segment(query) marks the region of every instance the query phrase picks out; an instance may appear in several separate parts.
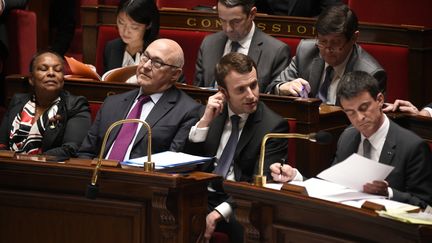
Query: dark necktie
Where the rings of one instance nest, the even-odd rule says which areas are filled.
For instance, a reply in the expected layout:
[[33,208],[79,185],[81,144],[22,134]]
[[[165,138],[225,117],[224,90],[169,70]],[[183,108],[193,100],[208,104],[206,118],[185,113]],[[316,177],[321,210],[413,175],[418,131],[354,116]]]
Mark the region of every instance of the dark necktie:
[[237,50],[242,46],[237,42],[233,41],[232,43],[231,41],[231,52],[237,52]]
[[369,140],[368,139],[364,139],[363,142],[363,156],[366,158],[371,159],[371,144]]
[[329,65],[326,69],[325,78],[324,76],[324,81],[321,86],[318,94],[318,98],[321,99],[323,103],[327,102],[327,98],[328,90],[333,78],[334,69],[330,66]]
[[[127,150],[136,132],[138,125],[137,123],[126,123],[122,125],[122,126],[115,140],[110,154],[108,158],[115,160],[123,161]],[[139,119],[141,115],[142,108],[145,103],[152,99],[148,96],[141,95],[127,117],[127,119]]]
[[237,145],[239,132],[239,123],[240,117],[236,115],[232,115],[231,117],[231,121],[232,127],[231,134],[226,145],[225,146],[223,151],[220,157],[217,165],[214,171],[214,173],[220,175],[225,178],[228,172],[232,162]]

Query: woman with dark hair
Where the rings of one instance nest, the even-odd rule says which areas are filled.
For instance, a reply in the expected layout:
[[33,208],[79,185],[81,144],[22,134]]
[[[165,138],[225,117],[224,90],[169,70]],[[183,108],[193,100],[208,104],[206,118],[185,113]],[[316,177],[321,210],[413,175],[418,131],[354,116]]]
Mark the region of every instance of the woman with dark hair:
[[32,59],[30,65],[30,73],[29,82],[33,89],[32,93],[15,94],[10,103],[7,111],[0,126],[0,150],[10,150],[18,153],[31,154],[42,154],[58,156],[63,158],[74,157],[91,124],[90,113],[87,98],[80,96],[73,96],[68,92],[63,90],[64,80],[64,63],[62,57],[55,53],[50,51],[45,51],[36,54]]
[[140,59],[140,55],[153,40],[157,39],[159,32],[159,12],[155,4],[154,0],[122,0],[118,6],[117,15],[117,26],[120,37],[107,43],[104,52],[104,73],[112,69],[127,66],[139,64]]

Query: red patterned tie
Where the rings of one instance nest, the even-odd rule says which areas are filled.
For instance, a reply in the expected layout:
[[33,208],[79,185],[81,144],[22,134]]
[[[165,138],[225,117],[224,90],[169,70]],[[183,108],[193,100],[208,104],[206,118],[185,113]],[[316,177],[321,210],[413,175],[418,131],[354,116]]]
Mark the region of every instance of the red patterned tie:
[[[108,158],[114,160],[123,161],[127,150],[136,132],[138,125],[137,123],[126,123],[122,125],[122,126],[115,140],[110,154]],[[139,119],[141,115],[142,108],[145,103],[152,99],[148,96],[141,95],[127,117],[127,119]]]

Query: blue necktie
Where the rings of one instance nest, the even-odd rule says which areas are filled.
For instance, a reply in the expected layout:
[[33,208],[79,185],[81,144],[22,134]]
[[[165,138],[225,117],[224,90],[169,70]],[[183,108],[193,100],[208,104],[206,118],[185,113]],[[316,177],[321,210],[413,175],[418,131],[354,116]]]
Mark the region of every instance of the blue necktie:
[[323,103],[327,102],[328,98],[327,99],[328,90],[333,78],[333,71],[334,71],[333,67],[329,66],[326,69],[325,78],[324,76],[324,81],[321,86],[318,94],[318,98],[322,100]]
[[[122,125],[122,126],[115,140],[109,156],[108,158],[114,160],[123,161],[128,148],[136,132],[138,125],[137,123],[126,123]],[[141,95],[127,117],[127,119],[139,119],[141,115],[142,108],[145,103],[151,100],[150,96]]]
[[238,50],[241,46],[238,42],[232,41],[231,44],[231,52],[237,52]]
[[225,147],[220,157],[217,165],[214,171],[214,173],[220,175],[225,178],[228,172],[232,162],[237,145],[239,132],[239,123],[240,117],[236,115],[232,115],[231,117],[231,121],[232,127],[231,134]]

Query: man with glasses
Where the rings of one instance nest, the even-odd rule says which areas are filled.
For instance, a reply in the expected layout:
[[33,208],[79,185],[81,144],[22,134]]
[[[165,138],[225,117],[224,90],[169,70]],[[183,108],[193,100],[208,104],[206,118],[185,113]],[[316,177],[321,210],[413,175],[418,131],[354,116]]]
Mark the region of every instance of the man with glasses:
[[254,6],[254,0],[219,0],[217,6],[218,14],[222,27],[222,31],[207,36],[202,43],[197,58],[194,85],[204,87],[216,87],[214,70],[221,57],[231,52],[238,52],[250,56],[257,66],[257,70],[259,83],[259,91],[264,92],[268,84],[278,76],[289,63],[290,59],[290,48],[284,43],[264,33],[255,26],[254,21],[257,10]]
[[[79,152],[79,157],[94,158],[99,154],[103,137],[109,126],[116,121],[128,118],[145,120],[152,127],[152,152],[175,151],[182,151],[190,129],[199,119],[200,105],[174,85],[181,73],[184,62],[184,55],[181,47],[175,41],[167,39],[158,39],[150,44],[141,56],[141,60],[136,70],[137,82],[140,88],[124,93],[107,97],[99,111],[91,128],[83,142]],[[110,135],[105,149],[104,158],[117,160],[121,161],[147,155],[147,130],[140,125],[128,126],[122,125],[114,128]]]
[[312,40],[302,40],[297,49],[296,55],[292,60],[290,64],[279,76],[279,77],[268,86],[267,92],[281,95],[285,95],[307,97],[316,97],[321,99],[323,103],[336,104],[336,88],[342,75],[355,70],[364,71],[372,75],[378,80],[381,92],[384,92],[386,88],[386,73],[376,60],[356,43],[359,35],[357,18],[354,12],[345,5],[339,4],[325,9],[318,18],[316,24],[317,38]]

